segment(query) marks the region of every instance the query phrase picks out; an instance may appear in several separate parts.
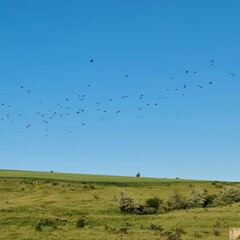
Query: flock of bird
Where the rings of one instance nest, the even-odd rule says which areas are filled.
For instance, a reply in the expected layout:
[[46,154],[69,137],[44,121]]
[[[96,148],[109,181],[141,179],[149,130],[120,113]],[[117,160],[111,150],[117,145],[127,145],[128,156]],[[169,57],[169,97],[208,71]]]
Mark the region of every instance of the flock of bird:
[[[84,126],[88,123],[81,118],[85,111],[89,110],[87,106],[81,103],[86,103],[86,99],[87,93],[83,94],[80,94],[76,96],[77,102],[80,107],[76,108],[76,106],[72,108],[70,103],[73,98],[65,98],[62,102],[57,102],[54,110],[48,109],[44,111],[40,110],[35,112],[30,115],[35,117],[37,117],[43,125],[44,132],[44,136],[47,137],[48,136],[49,128],[50,123],[59,118],[70,117],[79,117],[79,125]],[[175,92],[179,92],[183,96],[185,96],[186,89],[188,88],[187,80],[181,87],[169,88],[164,89],[165,93],[163,96],[158,96],[157,100],[148,102],[144,99],[145,95],[141,93],[137,96],[139,103],[139,107],[136,107],[137,117],[142,118],[145,116],[142,113],[144,108],[157,107],[159,104],[159,100],[163,100],[168,98],[167,92],[171,91]],[[16,117],[24,119],[26,129],[34,128],[34,125],[26,114],[22,113],[16,112],[14,106],[5,102],[0,102],[0,121],[7,121],[13,123],[16,121]],[[111,110],[106,108],[102,108],[101,102],[97,101],[95,104],[95,109],[99,114],[99,121],[103,122],[107,113],[110,112],[117,115],[121,114],[122,108],[114,106],[114,98],[107,98],[106,101],[111,102],[113,107]],[[202,89],[202,88],[213,85],[214,83],[213,81],[209,81],[204,83],[199,84],[195,83],[195,87]],[[22,94],[31,95],[31,89],[29,89],[24,85],[18,87],[22,93]],[[185,70],[184,75],[194,74],[198,73],[195,71]],[[130,99],[128,95],[122,95],[117,97],[122,100]],[[210,66],[215,67],[215,60],[210,60]],[[236,77],[236,73],[229,72],[228,74],[232,77]],[[45,102],[43,100],[39,100],[37,104],[41,105]],[[94,64],[94,59],[90,59],[88,64]],[[86,85],[88,88],[92,87],[91,84]],[[127,78],[130,76],[126,73],[125,77]],[[176,78],[172,75],[171,79],[173,80]],[[67,131],[71,133],[72,131],[68,129]]]

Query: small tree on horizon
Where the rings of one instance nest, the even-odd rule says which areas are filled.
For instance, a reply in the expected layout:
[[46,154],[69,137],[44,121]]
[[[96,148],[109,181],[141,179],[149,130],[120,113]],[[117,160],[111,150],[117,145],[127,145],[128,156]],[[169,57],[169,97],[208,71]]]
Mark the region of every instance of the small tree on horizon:
[[141,176],[140,172],[137,172],[136,177],[140,177]]

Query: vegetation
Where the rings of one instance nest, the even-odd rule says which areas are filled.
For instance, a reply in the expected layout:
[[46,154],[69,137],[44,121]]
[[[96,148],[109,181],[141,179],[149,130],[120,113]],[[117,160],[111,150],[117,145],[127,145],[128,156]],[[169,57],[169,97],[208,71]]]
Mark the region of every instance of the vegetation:
[[[8,171],[6,176],[6,171],[0,171],[0,240],[36,240],[44,239],[48,240],[59,239],[73,240],[82,239],[90,240],[101,239],[109,240],[116,239],[176,239],[189,240],[201,238],[205,240],[228,239],[228,227],[239,227],[240,217],[240,204],[237,197],[239,183],[222,182],[157,179],[129,177],[117,177],[85,175],[74,176],[57,173],[48,173],[28,172],[27,178],[23,178],[23,172]],[[129,201],[126,209],[135,209],[130,211],[122,211],[119,207],[119,196]],[[142,213],[139,212],[139,207],[143,207]],[[155,214],[149,214],[154,210]]]

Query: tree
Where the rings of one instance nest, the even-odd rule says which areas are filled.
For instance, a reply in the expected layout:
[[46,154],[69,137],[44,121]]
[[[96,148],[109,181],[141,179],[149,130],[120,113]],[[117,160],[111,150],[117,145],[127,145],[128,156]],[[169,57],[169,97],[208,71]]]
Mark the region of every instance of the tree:
[[136,175],[136,177],[140,177],[141,175],[139,171]]

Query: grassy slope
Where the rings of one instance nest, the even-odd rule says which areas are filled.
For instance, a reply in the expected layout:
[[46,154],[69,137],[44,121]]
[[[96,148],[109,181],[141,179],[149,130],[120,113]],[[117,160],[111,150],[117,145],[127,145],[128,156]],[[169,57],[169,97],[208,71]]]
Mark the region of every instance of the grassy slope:
[[[204,209],[198,209],[175,211],[165,214],[142,216],[127,214],[121,214],[118,210],[115,198],[120,190],[123,190],[133,194],[134,198],[138,200],[139,203],[143,203],[147,198],[155,196],[165,199],[175,191],[177,191],[185,195],[189,193],[190,185],[206,189],[211,193],[219,193],[219,186],[227,183],[219,183],[215,185],[207,181],[189,181],[162,179],[136,178],[126,177],[104,176],[51,173],[14,171],[0,171],[0,240],[14,240],[57,239],[71,240],[84,239],[88,240],[101,239],[161,239],[158,233],[149,229],[151,223],[157,224],[166,228],[178,226],[183,227],[187,234],[183,236],[184,240],[196,239],[197,233],[200,234],[202,239],[210,240],[213,239],[228,239],[228,226],[236,227],[240,226],[240,214],[239,203],[224,207]],[[41,232],[35,231],[36,222],[40,217],[58,219],[57,230],[45,226]],[[112,228],[119,229],[124,224],[127,219],[130,223],[128,234],[119,234],[114,231],[106,231],[105,227],[108,223]],[[76,220],[83,215],[86,217],[88,224],[84,229],[76,229]],[[85,182],[92,182],[96,189],[85,188],[89,185]],[[212,232],[216,229],[220,231],[220,236],[216,237]],[[33,185],[33,179],[38,179],[39,184]]]
[[[147,182],[156,183],[163,182],[176,181],[176,179],[150,178],[141,177],[141,178],[132,177],[114,176],[99,175],[85,174],[77,174],[61,173],[55,172],[57,173],[45,172],[23,171],[1,170],[0,171],[0,177],[20,178],[24,178],[45,179],[53,179],[60,180],[75,181],[96,182],[122,182],[143,183]],[[190,181],[188,180],[180,180],[183,181]]]

